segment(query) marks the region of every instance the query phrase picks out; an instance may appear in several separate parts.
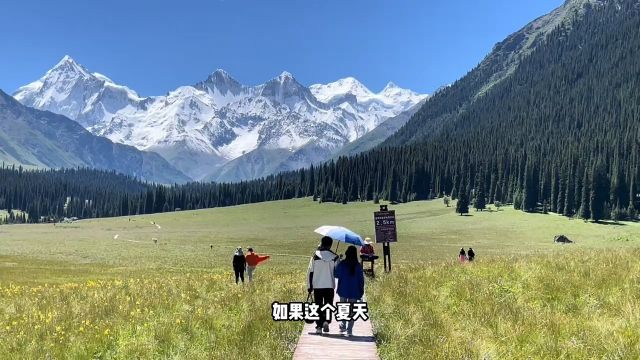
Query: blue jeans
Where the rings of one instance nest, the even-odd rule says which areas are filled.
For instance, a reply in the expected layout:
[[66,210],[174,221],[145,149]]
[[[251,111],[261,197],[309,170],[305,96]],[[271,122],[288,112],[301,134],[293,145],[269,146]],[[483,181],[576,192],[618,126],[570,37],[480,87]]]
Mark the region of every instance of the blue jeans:
[[[344,329],[345,327],[347,331],[350,335],[353,332],[354,320],[342,320],[341,324]],[[355,299],[351,299],[343,297],[340,297],[340,302],[345,303],[347,302],[351,303],[355,303],[359,300]]]

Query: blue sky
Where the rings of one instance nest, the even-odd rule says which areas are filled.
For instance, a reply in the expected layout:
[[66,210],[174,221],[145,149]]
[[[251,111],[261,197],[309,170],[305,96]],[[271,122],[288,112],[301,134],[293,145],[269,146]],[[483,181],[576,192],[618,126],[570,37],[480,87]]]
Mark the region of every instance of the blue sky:
[[3,2],[0,17],[3,34],[0,38],[0,88],[8,92],[37,79],[67,53],[90,70],[102,73],[144,95],[160,95],[177,87],[200,81],[217,68],[223,68],[239,81],[249,85],[260,84],[287,69],[303,84],[324,83],[348,76],[356,77],[372,90],[378,91],[389,81],[420,92],[429,92],[462,76],[480,61],[492,48],[494,44],[532,20],[562,4],[563,0],[492,0],[488,1],[462,0],[221,0],[140,1],[130,0],[90,1],[63,0],[23,0]]

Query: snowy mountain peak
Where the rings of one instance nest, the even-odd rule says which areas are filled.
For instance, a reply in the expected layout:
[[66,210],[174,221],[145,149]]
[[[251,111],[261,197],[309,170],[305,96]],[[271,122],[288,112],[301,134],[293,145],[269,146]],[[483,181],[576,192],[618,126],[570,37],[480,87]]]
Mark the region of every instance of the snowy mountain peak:
[[398,86],[393,82],[389,82],[385,87],[378,95],[383,98],[389,103],[397,104],[412,103],[416,103],[420,101],[426,97],[426,95],[421,95],[411,90],[402,88]]
[[400,88],[392,82],[389,82],[385,88],[379,93],[374,93],[353,77],[347,77],[328,84],[316,84],[311,86],[310,90],[317,99],[332,106],[337,106],[347,111],[359,114],[367,119],[366,124],[367,128],[372,129],[387,119],[393,117],[410,108],[424,99],[428,95],[421,95],[409,90]]
[[72,57],[68,55],[64,55],[62,59],[53,67],[56,68],[64,65],[66,64],[70,64],[74,65],[79,66],[79,65]]
[[217,69],[209,76],[208,81],[219,84],[222,83],[234,83],[239,85],[239,82],[234,79],[228,72],[222,69]]
[[369,89],[356,79],[352,77],[345,77],[347,78],[340,79],[334,82],[326,84],[317,84],[311,85],[310,89],[315,96],[321,101],[326,102],[330,102],[334,98],[343,96],[349,94],[353,95],[357,98],[368,98],[374,94]]
[[244,87],[227,72],[222,69],[216,69],[206,80],[195,85],[195,88],[209,93],[216,101],[219,105],[225,105],[231,101],[236,100],[239,95],[243,92]]
[[382,91],[384,93],[386,91],[388,91],[399,88],[394,82],[391,81],[390,80]]
[[278,79],[283,80],[292,80],[294,79],[293,75],[289,72],[287,71],[283,71],[278,77]]
[[47,75],[60,74],[64,74],[68,77],[74,76],[91,77],[91,74],[81,65],[68,55],[65,55],[54,67],[47,72]]
[[284,71],[277,77],[262,85],[257,86],[255,89],[259,95],[281,104],[287,105],[291,109],[297,108],[300,105],[305,104],[303,105],[313,104],[313,106],[322,106],[308,89],[296,80],[291,73]]
[[212,76],[215,75],[223,77],[230,77],[230,75],[226,70],[219,68],[212,73]]
[[23,104],[42,110],[46,110],[66,116],[77,121],[86,127],[93,126],[97,121],[127,106],[136,106],[142,99],[133,91],[124,86],[115,84],[110,78],[98,73],[93,74],[66,54],[61,60],[42,77],[34,82],[20,88],[14,93],[14,97]]
[[385,93],[375,94],[352,76],[326,85],[314,85],[309,88],[299,83],[290,72],[285,71],[263,84],[252,86],[242,85],[222,69],[217,69],[204,80],[192,86],[182,86],[162,96],[140,97],[134,92],[99,73],[92,73],[66,55],[60,62],[40,79],[19,89],[13,96],[27,106],[64,115],[78,122],[94,134],[144,150],[156,151],[177,168],[198,181],[231,161],[250,156],[238,163],[261,161],[248,155],[255,151],[277,155],[277,159],[271,158],[263,169],[266,173],[280,169],[293,169],[327,160],[333,151],[361,137],[383,122],[407,110],[425,97],[394,86],[386,86]]

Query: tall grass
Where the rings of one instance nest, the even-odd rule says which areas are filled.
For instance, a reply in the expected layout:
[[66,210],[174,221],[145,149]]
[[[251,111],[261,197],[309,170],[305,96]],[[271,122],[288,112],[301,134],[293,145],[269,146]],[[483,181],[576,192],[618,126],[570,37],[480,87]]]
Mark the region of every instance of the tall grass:
[[623,251],[580,251],[567,255],[550,255],[519,258],[514,257],[488,260],[464,265],[453,263],[426,266],[404,266],[396,268],[391,275],[381,277],[369,290],[369,299],[381,357],[387,359],[527,359],[581,359],[588,358],[611,359],[640,359],[640,249],[628,249]]
[[37,286],[8,284],[0,288],[0,357],[16,359],[158,359],[162,358],[181,359],[286,359],[290,357],[301,329],[301,323],[274,323],[271,318],[271,304],[274,300],[285,301],[301,300],[299,295],[304,287],[301,274],[262,271],[259,281],[242,286],[233,284],[231,274],[219,272],[213,274],[197,273],[146,276],[141,278],[119,278]]

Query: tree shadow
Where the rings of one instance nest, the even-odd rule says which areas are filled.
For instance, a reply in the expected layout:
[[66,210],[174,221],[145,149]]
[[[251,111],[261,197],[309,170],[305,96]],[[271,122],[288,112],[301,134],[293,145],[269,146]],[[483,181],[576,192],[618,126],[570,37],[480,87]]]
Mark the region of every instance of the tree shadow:
[[622,223],[609,220],[601,220],[599,221],[593,221],[592,223],[601,225],[616,226],[627,226],[627,224]]

